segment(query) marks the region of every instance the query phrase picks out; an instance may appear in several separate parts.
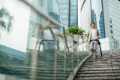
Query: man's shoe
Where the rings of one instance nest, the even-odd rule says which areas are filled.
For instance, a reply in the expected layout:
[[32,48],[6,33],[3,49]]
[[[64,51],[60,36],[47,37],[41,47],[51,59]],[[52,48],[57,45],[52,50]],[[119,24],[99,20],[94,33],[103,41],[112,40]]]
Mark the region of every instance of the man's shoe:
[[96,57],[97,59],[97,54]]
[[47,60],[51,60],[49,59],[44,59]]
[[96,60],[95,58],[94,61]]

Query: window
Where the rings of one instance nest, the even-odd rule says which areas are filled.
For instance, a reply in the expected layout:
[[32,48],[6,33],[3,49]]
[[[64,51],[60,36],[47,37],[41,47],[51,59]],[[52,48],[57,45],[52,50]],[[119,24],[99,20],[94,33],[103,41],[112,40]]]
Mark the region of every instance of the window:
[[77,10],[73,10],[72,9],[71,14],[77,14]]
[[61,9],[60,12],[63,13],[68,13],[68,9]]
[[77,9],[77,6],[71,6],[71,9]]
[[111,33],[113,33],[113,30],[111,30]]
[[110,28],[112,28],[112,25],[110,25]]

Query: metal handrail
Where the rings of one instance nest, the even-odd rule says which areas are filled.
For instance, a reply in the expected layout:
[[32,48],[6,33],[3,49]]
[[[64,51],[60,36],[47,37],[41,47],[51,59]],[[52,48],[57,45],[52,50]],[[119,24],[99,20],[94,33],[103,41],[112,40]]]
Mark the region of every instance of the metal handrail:
[[32,6],[32,4],[31,4],[26,0],[20,0],[31,8],[38,14],[42,16],[51,22],[59,26],[64,28],[64,25],[62,25],[56,21],[50,16],[46,13],[45,12],[40,6],[38,10],[37,7]]
[[[63,32],[65,39],[66,46],[68,51],[67,53],[69,53],[69,50],[67,40],[65,33],[65,30],[64,25],[62,25],[56,21],[50,16],[46,13],[45,13],[43,9],[39,7],[39,10],[35,7],[30,4],[30,3],[25,0],[20,0],[23,2],[31,8],[38,14],[42,16],[48,20],[49,21],[63,28]],[[46,27],[47,27],[47,26],[46,25]]]
[[[40,24],[38,31],[39,34],[40,29],[43,28],[47,28],[49,24],[54,23],[56,25],[61,26],[59,27],[63,28],[63,33],[65,41],[66,46],[68,51],[65,53],[64,58],[64,73],[66,73],[66,62],[67,56],[66,56],[69,52],[70,54],[69,49],[66,36],[65,30],[64,26],[59,23],[56,21],[46,13],[42,10],[43,9],[39,7],[39,9],[38,9],[33,6],[31,5],[33,4],[31,4],[25,0],[20,0],[34,10],[37,14],[42,16],[43,17],[49,21],[44,25],[41,26]],[[31,70],[31,75],[30,73],[31,77],[30,75],[30,80],[36,80],[37,72],[36,70],[38,65],[37,62],[38,64],[37,60],[38,62],[38,52],[36,50],[37,45],[38,45],[40,35],[39,37],[38,35],[38,39],[37,37],[38,41],[36,43],[35,49],[33,54],[32,55],[32,60],[31,67],[33,67]],[[78,46],[75,45],[75,46],[74,45],[74,44],[73,42],[73,46],[74,46],[73,48],[72,61],[72,71],[74,74],[74,64],[75,66],[74,61],[74,48]],[[57,73],[57,65],[56,67],[57,63],[57,59],[58,61],[57,57],[58,53],[56,53],[55,56],[56,56],[54,60],[55,60],[55,70],[56,72],[55,73]],[[55,77],[56,75],[55,80],[57,79],[57,74],[55,75]],[[52,34],[53,37],[55,37],[55,35]],[[66,76],[64,76],[65,80],[66,80]],[[74,41],[74,37],[73,36],[73,41]],[[81,44],[85,44],[83,43],[85,42],[81,43]],[[59,35],[58,35],[57,36],[61,36]],[[57,41],[56,39],[55,42]],[[78,60],[77,63],[78,65]],[[58,44],[57,45],[58,47]],[[86,55],[87,57],[87,54]]]

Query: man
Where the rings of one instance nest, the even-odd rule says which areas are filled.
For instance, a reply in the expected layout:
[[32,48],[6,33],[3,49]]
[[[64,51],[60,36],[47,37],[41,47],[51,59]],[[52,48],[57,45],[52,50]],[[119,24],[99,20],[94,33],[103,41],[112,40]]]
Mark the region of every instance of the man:
[[100,39],[100,35],[98,29],[95,29],[95,23],[93,21],[91,24],[91,29],[88,31],[86,43],[87,42],[89,41],[90,43],[90,47],[91,51],[93,54],[93,60],[95,61],[97,56],[96,53],[97,46],[98,42],[98,39]]
[[[57,37],[58,36],[53,36],[55,33],[55,35],[59,35],[60,33],[60,31],[54,28],[56,27],[58,27],[53,24],[50,24],[46,26],[48,27],[46,28],[41,28],[40,32],[38,32],[37,36],[38,36],[42,39],[40,43],[39,44],[39,51],[41,47],[40,47],[42,44],[43,48],[43,53],[42,51],[43,54],[40,53],[39,55],[41,56],[39,58],[41,62],[40,63],[39,67],[42,68],[47,69],[45,71],[41,71],[45,74],[47,75],[45,76],[44,74],[44,78],[48,76],[48,74],[52,74],[49,76],[54,76],[54,65],[53,66],[54,62],[55,52],[56,54],[55,50],[56,52],[56,48],[55,44],[56,46],[55,40]],[[49,27],[51,27],[51,30],[48,28]],[[53,69],[52,71],[49,69]],[[48,72],[45,72],[46,71]]]
[[58,30],[54,28],[57,27],[53,24],[48,25],[52,28],[53,35],[51,32],[50,29],[47,28],[46,30],[45,28],[41,34],[44,34],[42,36],[42,40],[41,44],[43,45],[43,50],[45,58],[45,60],[49,60],[53,58],[54,57],[54,53],[56,48],[55,47],[55,41],[53,36],[54,34],[58,34],[57,35],[61,32]]

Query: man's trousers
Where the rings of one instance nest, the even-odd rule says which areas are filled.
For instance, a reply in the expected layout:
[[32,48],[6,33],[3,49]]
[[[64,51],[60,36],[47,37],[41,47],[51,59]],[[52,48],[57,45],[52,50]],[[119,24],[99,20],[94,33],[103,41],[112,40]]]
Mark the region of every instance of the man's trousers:
[[96,41],[91,41],[90,44],[90,48],[93,55],[93,59],[96,59],[96,51],[98,42]]

